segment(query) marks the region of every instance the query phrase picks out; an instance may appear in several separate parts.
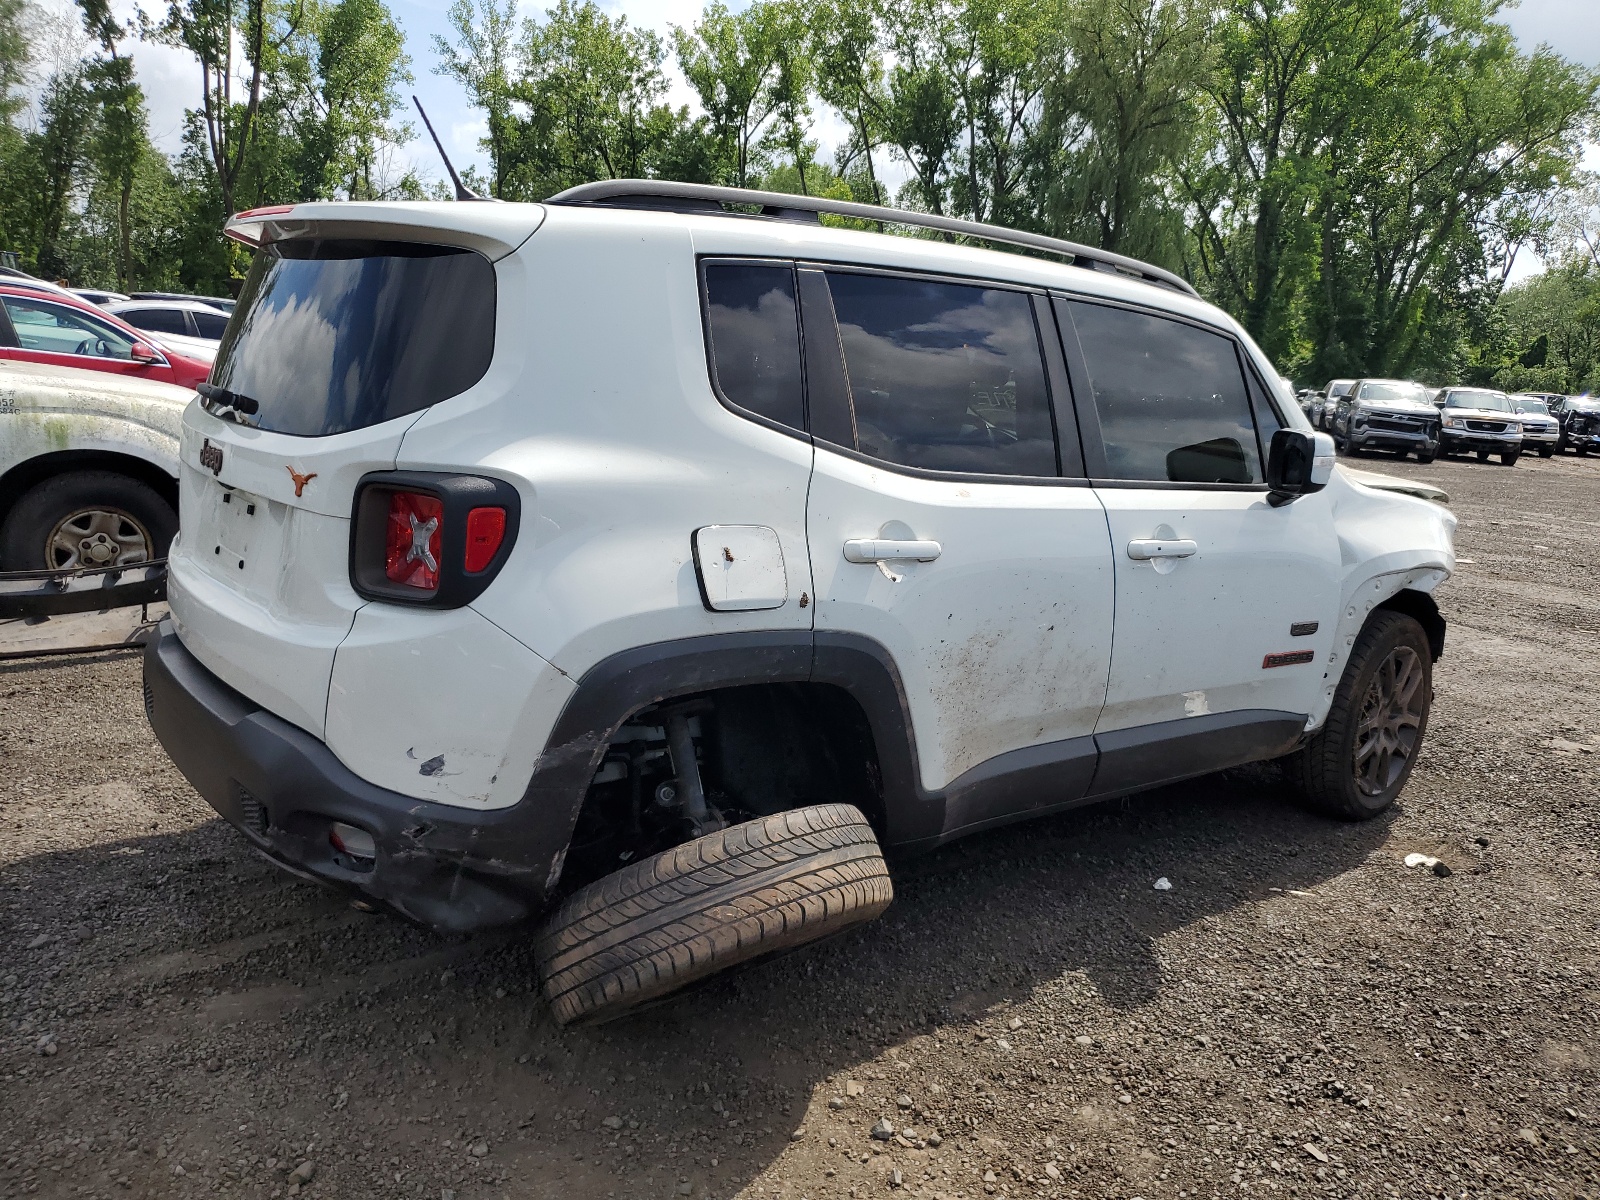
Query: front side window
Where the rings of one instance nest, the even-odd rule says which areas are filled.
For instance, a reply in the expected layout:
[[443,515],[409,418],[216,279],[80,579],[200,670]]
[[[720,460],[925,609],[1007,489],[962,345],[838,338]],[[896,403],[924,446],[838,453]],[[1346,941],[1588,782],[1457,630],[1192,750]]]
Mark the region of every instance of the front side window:
[[124,331],[68,306],[45,300],[6,295],[0,298],[13,325],[20,348],[27,350],[130,361],[133,341]]
[[782,264],[709,263],[704,272],[708,336],[715,381],[724,400],[740,408],[797,430],[804,430],[803,386],[794,269]]
[[1198,327],[1146,313],[1075,301],[1069,305],[1087,371],[1107,462],[1107,479],[1191,483],[1259,484],[1263,479],[1257,435],[1244,379],[1232,339]]
[[257,402],[250,422],[270,431],[303,436],[321,436],[362,428],[418,411],[462,393],[483,378],[493,353],[496,297],[495,269],[484,256],[462,248],[416,243],[312,238],[270,243],[259,250],[240,294],[238,314],[219,347],[211,379],[220,388]]
[[974,285],[829,271],[827,278],[838,322],[860,453],[908,467],[966,473],[1035,477],[1057,475],[1056,448],[1041,347],[1029,295]]

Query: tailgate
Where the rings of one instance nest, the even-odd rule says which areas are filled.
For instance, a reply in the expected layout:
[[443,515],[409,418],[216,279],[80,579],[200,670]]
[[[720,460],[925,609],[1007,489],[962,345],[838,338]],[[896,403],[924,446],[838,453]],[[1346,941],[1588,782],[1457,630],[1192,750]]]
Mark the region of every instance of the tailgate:
[[169,600],[178,633],[186,648],[217,676],[264,708],[321,737],[334,652],[363,602],[350,586],[348,565],[350,513],[356,482],[368,471],[391,469],[408,419],[330,437],[300,438],[248,428],[211,416],[195,404],[185,414],[180,447],[180,534],[170,554]]

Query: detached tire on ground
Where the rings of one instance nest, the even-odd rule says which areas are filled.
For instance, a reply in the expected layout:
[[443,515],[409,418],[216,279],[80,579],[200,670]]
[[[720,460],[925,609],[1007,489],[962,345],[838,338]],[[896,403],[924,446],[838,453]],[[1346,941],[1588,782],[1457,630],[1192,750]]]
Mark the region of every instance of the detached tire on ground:
[[1413,617],[1382,608],[1373,613],[1355,643],[1325,723],[1300,752],[1283,760],[1306,805],[1328,815],[1350,820],[1371,819],[1390,807],[1406,783],[1423,746],[1432,697],[1432,653],[1425,630]]
[[685,843],[607,876],[569,896],[541,931],[535,951],[540,984],[559,1024],[595,1023],[616,1017],[737,964],[803,945],[879,916],[893,899],[892,887],[876,837],[862,811],[850,805],[834,804],[803,808],[740,824]]

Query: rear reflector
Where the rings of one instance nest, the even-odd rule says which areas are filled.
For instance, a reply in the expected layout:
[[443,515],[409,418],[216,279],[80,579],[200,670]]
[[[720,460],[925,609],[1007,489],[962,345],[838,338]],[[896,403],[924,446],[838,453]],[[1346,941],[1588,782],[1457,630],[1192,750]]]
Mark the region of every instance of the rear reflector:
[[331,825],[329,833],[329,841],[335,849],[352,858],[370,860],[374,860],[376,856],[375,841],[371,834],[364,830],[341,822],[336,822]]
[[506,510],[500,507],[478,507],[470,510],[467,517],[464,568],[469,573],[476,573],[485,569],[493,559],[504,539],[506,528]]
[[424,493],[397,491],[390,493],[385,550],[385,574],[389,581],[426,592],[436,591],[439,585],[439,565],[442,559],[443,541],[443,506],[439,498]]

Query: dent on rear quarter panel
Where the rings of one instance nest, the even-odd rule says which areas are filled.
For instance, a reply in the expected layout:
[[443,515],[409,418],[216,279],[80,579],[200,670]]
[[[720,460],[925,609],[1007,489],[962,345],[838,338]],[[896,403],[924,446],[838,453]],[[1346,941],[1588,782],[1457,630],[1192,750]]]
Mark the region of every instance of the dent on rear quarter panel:
[[428,610],[372,602],[359,611],[349,633],[335,653],[325,723],[327,745],[345,766],[370,783],[417,799],[475,809],[503,808],[520,800],[527,788],[535,759],[574,687],[570,679],[472,609]]
[[1325,718],[1355,639],[1372,611],[1388,599],[1404,589],[1430,593],[1455,572],[1454,534],[1457,516],[1439,504],[1406,495],[1367,488],[1335,470],[1328,486],[1343,569],[1339,622],[1315,710],[1308,716],[1307,729],[1318,728]]

